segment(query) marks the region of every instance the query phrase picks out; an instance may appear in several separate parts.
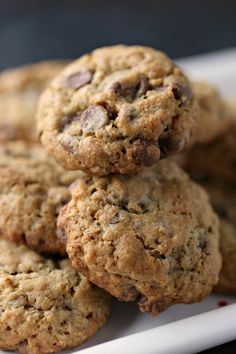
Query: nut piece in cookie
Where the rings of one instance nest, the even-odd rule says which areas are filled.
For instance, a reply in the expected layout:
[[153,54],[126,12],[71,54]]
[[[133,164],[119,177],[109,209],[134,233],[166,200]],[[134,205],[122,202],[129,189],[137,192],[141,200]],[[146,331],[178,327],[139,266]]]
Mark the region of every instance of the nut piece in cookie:
[[218,248],[219,239],[218,220],[209,203],[207,195],[202,188],[190,180],[186,174],[174,163],[164,160],[153,167],[142,169],[139,174],[131,176],[112,175],[105,177],[94,177],[86,176],[79,178],[71,188],[72,198],[70,202],[61,209],[58,220],[58,227],[63,236],[66,243],[66,249],[73,266],[80,271],[93,282],[108,291],[117,298],[127,301],[137,301],[140,310],[155,315],[176,303],[190,303],[199,301],[207,295],[218,280],[218,275],[221,264],[221,259]]
[[69,260],[65,259],[57,262],[43,257],[24,246],[18,246],[5,240],[0,240],[0,348],[6,350],[15,350],[24,354],[42,354],[51,353],[78,346],[94,334],[108,319],[110,296],[89,282],[86,278],[71,267]]
[[40,252],[65,254],[65,247],[57,237],[56,232],[56,221],[60,208],[70,200],[70,194],[68,188],[69,184],[75,180],[81,173],[76,171],[72,172],[67,172],[46,155],[41,146],[20,141],[14,141],[0,146],[0,237],[18,243],[23,243]]
[[39,95],[49,82],[64,68],[67,63],[66,61],[48,61],[20,67],[3,71],[0,74],[0,142],[12,140],[22,139],[30,141],[34,141],[38,140],[36,131],[35,112]]
[[161,158],[181,150],[188,145],[196,128],[197,109],[190,83],[180,69],[163,53],[147,47],[120,45],[98,49],[82,57],[66,67],[53,81],[44,92],[41,97],[37,113],[38,129],[42,143],[50,154],[55,157],[62,166],[68,169],[81,169],[89,174],[104,175],[111,173],[129,174],[137,170],[142,166],[149,166],[154,164]]

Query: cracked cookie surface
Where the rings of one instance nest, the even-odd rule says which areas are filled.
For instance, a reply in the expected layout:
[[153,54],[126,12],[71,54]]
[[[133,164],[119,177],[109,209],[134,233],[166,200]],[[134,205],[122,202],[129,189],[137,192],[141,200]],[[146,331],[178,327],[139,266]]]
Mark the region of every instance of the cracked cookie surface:
[[0,237],[19,243],[25,243],[31,248],[35,249],[39,252],[65,254],[65,248],[56,235],[56,219],[60,209],[70,198],[68,187],[81,173],[76,171],[70,172],[65,171],[46,155],[41,146],[20,141],[14,141],[0,146]]
[[105,175],[112,173],[129,173],[133,172],[143,165],[149,166],[157,162],[160,158],[181,150],[189,143],[196,127],[197,112],[190,82],[184,75],[165,54],[150,48],[138,46],[119,46],[98,49],[82,57],[65,68],[61,74],[57,76],[41,96],[37,112],[38,128],[42,143],[51,154],[67,169],[81,169],[90,174]]
[[89,282],[86,278],[71,267],[69,259],[54,261],[43,257],[23,245],[19,246],[4,240],[0,240],[0,348],[6,350],[15,350],[21,353],[34,354],[52,353],[61,350],[78,346],[94,334],[106,321],[109,314],[109,295]]
[[95,177],[85,176],[79,179],[71,186],[72,198],[70,202],[61,209],[58,220],[59,234],[66,244],[66,249],[73,266],[83,273],[90,280],[106,290],[119,299],[129,301],[137,301],[141,310],[155,315],[176,303],[188,303],[199,301],[209,293],[218,280],[218,274],[221,264],[221,260],[218,248],[218,220],[209,203],[207,195],[202,188],[190,180],[186,174],[175,164],[166,160],[162,160],[156,165],[150,168],[142,169],[138,175],[132,176],[113,175],[105,177]]
[[36,131],[35,112],[39,95],[49,82],[63,69],[67,62],[61,61],[48,61],[7,70],[0,72],[0,142],[12,140],[23,139],[33,141],[38,140]]

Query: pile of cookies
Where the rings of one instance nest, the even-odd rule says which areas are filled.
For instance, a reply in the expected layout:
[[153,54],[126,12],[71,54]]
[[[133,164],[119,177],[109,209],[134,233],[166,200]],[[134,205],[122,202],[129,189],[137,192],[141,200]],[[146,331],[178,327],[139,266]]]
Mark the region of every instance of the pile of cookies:
[[0,311],[0,348],[25,353],[50,353],[77,346],[94,334],[106,321],[109,315],[111,294],[122,301],[136,301],[141,311],[156,315],[174,304],[199,302],[214,289],[235,294],[236,235],[234,186],[235,164],[234,150],[236,131],[236,110],[222,99],[215,88],[205,83],[192,83],[185,75],[165,54],[147,47],[119,45],[96,50],[71,63],[61,62],[46,62],[0,73]]

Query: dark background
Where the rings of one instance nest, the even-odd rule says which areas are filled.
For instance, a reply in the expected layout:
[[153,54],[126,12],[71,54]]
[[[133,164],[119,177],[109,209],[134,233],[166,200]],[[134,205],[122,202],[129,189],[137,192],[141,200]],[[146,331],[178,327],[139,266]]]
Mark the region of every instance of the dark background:
[[75,1],[69,0],[65,1],[55,0],[46,1],[28,0],[0,0],[0,69],[38,60],[53,58],[69,58],[78,57],[83,53],[99,46],[120,43],[149,45],[160,49],[166,52],[173,58],[181,57],[224,48],[236,45],[236,0],[208,1],[172,0],[135,0],[79,0]]
[[[166,0],[162,1],[146,0],[141,1],[137,0],[80,0],[74,1],[70,0],[64,1],[0,0],[0,69],[45,59],[62,58],[74,58],[96,47],[119,43],[148,45],[163,50],[173,58],[187,56],[230,47],[236,46],[236,0],[212,1],[208,0],[202,1],[181,0],[177,1]],[[236,353],[236,341],[210,350],[204,353]]]

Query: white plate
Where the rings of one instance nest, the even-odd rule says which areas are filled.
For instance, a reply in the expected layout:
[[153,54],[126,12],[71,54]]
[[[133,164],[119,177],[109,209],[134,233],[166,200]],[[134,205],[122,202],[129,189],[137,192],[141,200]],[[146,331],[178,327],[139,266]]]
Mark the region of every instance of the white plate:
[[[79,348],[63,353],[99,354],[190,354],[236,339],[236,306],[235,302],[236,298],[220,295],[211,295],[199,304],[187,305],[177,305],[170,308],[159,316],[154,318],[147,314],[143,314],[138,311],[136,304],[113,301],[110,318],[104,327],[93,337],[86,343]],[[229,50],[205,55],[177,61],[180,66],[184,68],[191,77],[198,80],[203,79],[208,80],[217,85],[220,90],[227,96],[236,97],[236,49]],[[227,306],[221,307],[223,304],[227,304]],[[6,353],[0,350],[0,354]]]

